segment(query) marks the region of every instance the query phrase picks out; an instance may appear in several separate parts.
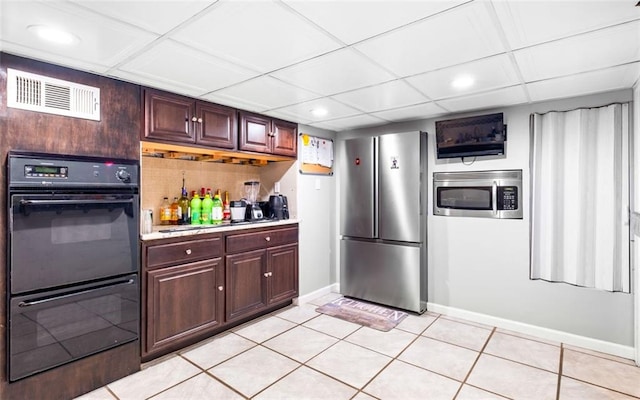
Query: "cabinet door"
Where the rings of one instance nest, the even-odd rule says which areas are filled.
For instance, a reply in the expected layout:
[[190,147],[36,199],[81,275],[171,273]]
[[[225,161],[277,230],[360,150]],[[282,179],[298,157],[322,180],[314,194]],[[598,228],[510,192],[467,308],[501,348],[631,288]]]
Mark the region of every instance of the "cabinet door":
[[273,120],[272,154],[295,157],[297,156],[297,144],[298,140],[297,135],[297,124],[279,120]]
[[226,320],[230,321],[247,316],[267,306],[266,297],[266,250],[257,250],[250,252],[242,253],[226,256]]
[[220,258],[187,264],[154,270],[147,272],[146,313],[146,352],[161,350],[191,336],[218,326],[222,323],[224,308],[224,271]]
[[269,153],[271,150],[271,119],[260,115],[243,112],[239,112],[240,126],[239,137],[240,135],[239,146],[240,150],[252,151],[265,153]]
[[143,140],[150,139],[172,142],[195,143],[195,137],[193,131],[193,123],[192,119],[195,115],[195,102],[191,99],[184,97],[150,89],[145,89],[145,118],[144,135]]
[[237,113],[235,109],[230,108],[213,104],[198,102],[196,106],[196,114],[198,117],[197,143],[216,147],[235,150],[237,146]]
[[268,294],[268,304],[290,300],[298,295],[298,244],[291,244],[282,246],[270,248],[267,251]]

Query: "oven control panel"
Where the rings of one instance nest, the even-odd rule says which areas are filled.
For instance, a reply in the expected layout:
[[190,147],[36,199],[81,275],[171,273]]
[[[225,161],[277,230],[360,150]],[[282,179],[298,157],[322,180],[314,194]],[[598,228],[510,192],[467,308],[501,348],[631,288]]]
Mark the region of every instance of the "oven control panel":
[[64,166],[58,166],[36,165],[24,165],[24,177],[38,177],[57,178],[61,178],[65,179],[68,178],[68,168]]
[[88,188],[107,187],[137,187],[139,183],[139,164],[137,160],[109,159],[105,158],[61,155],[53,155],[37,153],[10,152],[8,159],[8,182],[10,187],[84,187]]

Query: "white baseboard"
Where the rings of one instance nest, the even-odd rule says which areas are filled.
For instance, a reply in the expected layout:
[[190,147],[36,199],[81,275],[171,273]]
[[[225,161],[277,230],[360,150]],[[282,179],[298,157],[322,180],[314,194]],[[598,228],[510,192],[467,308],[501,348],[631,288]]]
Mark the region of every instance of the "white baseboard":
[[302,305],[308,302],[317,298],[333,292],[336,293],[340,293],[339,289],[340,289],[339,283],[334,283],[334,284],[318,289],[310,293],[304,294],[293,300],[294,305]]
[[483,314],[433,303],[427,303],[427,310],[436,313],[459,318],[521,333],[541,338],[588,349],[621,357],[633,360],[635,355],[635,347],[622,345],[551,329]]

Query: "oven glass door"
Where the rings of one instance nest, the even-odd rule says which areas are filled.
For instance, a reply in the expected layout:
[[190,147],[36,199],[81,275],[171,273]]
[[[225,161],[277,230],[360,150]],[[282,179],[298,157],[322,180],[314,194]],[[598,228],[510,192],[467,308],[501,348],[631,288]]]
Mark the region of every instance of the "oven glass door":
[[85,194],[81,195],[49,194],[15,194],[10,197],[10,285],[12,294],[23,293],[136,272],[139,264],[138,239],[138,194]]
[[438,208],[457,210],[493,210],[493,188],[489,186],[443,186],[436,189],[436,200]]
[[133,274],[118,278],[105,280],[88,285],[78,285],[72,289],[58,290],[25,296],[12,297],[10,301],[9,338],[9,378],[13,381],[45,370],[137,339],[139,320],[138,280],[137,275]]

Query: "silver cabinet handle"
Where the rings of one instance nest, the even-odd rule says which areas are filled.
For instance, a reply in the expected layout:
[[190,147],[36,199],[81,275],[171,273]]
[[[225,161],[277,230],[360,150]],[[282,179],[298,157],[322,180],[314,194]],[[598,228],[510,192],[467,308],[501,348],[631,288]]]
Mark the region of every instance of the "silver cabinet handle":
[[218,286],[218,290],[221,291],[223,291],[223,286]]
[[190,249],[186,249],[185,252],[188,256],[189,255],[192,253],[192,250]]
[[268,242],[271,240],[269,236],[265,237],[265,240]]
[[203,121],[203,119],[202,118],[198,118],[197,121],[198,123],[202,123]]
[[270,278],[273,274],[272,272],[269,272],[269,273]]
[[198,118],[197,120],[197,117],[193,116],[191,119],[192,122],[197,122]]
[[269,273],[267,272],[268,273],[264,273],[264,277],[269,277]]

